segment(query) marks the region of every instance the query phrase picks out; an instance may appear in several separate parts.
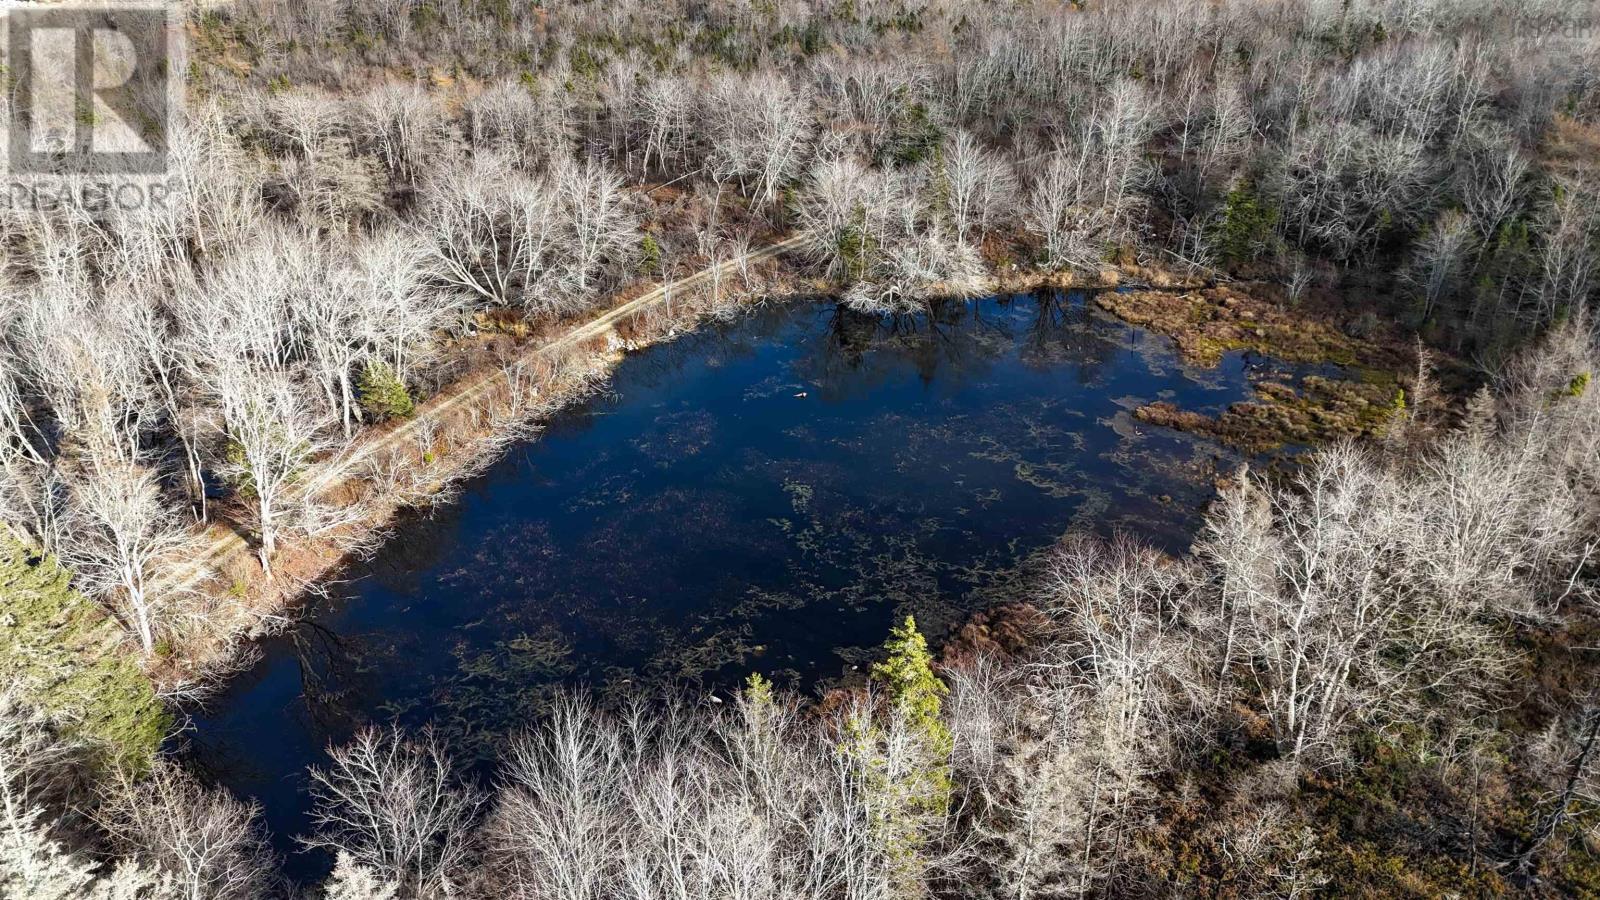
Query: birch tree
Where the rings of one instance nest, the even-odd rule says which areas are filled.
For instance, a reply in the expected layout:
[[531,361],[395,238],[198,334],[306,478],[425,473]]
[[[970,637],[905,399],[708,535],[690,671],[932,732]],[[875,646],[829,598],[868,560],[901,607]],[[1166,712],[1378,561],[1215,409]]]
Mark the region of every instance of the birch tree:
[[1003,223],[1011,210],[1017,188],[1014,176],[1003,157],[986,149],[968,132],[959,130],[947,144],[941,173],[948,190],[948,199],[953,235],[957,243],[964,244],[981,239],[990,229]]
[[221,435],[226,442],[225,458],[219,462],[218,471],[232,482],[247,506],[250,521],[259,540],[258,554],[264,574],[272,578],[272,559],[283,532],[296,526],[296,504],[314,503],[315,498],[294,498],[294,488],[310,461],[329,447],[323,435],[323,422],[305,398],[301,389],[282,373],[256,371],[241,363],[218,372],[213,388],[221,414]]
[[169,601],[153,585],[161,569],[172,562],[191,540],[189,531],[164,502],[155,471],[135,463],[106,462],[89,469],[73,480],[70,519],[74,539],[63,548],[84,591],[101,598],[136,637],[145,655],[154,654],[159,633],[171,625],[167,613]]

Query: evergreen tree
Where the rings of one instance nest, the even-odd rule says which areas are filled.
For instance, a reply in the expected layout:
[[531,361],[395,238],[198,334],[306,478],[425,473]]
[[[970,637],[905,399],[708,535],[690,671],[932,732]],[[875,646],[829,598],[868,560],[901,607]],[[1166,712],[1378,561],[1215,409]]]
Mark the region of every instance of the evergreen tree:
[[913,616],[907,616],[902,624],[893,628],[886,644],[887,658],[873,666],[871,675],[885,685],[897,712],[915,732],[925,738],[930,749],[940,756],[947,756],[953,739],[941,717],[942,699],[948,692],[948,688],[932,671],[932,658],[925,639],[918,631]]
[[367,360],[358,382],[361,404],[364,410],[377,419],[398,418],[408,418],[415,413],[414,404],[404,384],[389,365],[381,360],[374,358]]
[[924,852],[931,838],[946,826],[952,786],[949,760],[953,739],[941,716],[942,698],[949,690],[933,673],[931,653],[911,616],[893,629],[885,647],[888,656],[872,668],[872,677],[884,686],[888,701],[887,715],[881,722],[860,711],[846,722],[847,751],[856,765],[879,846],[886,860],[891,893],[904,897],[920,896],[929,864]]
[[645,233],[641,241],[639,269],[641,275],[647,277],[655,277],[660,274],[662,253],[661,246],[653,234]]
[[1226,262],[1232,266],[1255,260],[1270,243],[1277,220],[1276,211],[1259,201],[1253,186],[1248,182],[1241,182],[1227,194],[1224,205],[1220,239],[1220,249]]
[[26,699],[49,713],[62,715],[67,738],[81,739],[103,757],[96,761],[141,770],[148,766],[171,724],[171,717],[135,660],[121,651],[99,607],[71,586],[71,573],[52,556],[34,552],[0,523],[0,636],[0,671],[15,679]]

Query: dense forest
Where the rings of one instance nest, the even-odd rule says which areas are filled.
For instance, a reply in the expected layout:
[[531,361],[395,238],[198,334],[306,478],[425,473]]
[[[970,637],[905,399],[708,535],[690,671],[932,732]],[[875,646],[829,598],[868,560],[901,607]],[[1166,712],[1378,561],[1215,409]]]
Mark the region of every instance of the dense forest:
[[[0,896],[24,898],[789,898],[1587,894],[1600,891],[1600,684],[1593,646],[1600,532],[1600,356],[1593,317],[1600,232],[1600,15],[1586,0],[1141,0],[1125,3],[1034,0],[573,0],[243,0],[172,7],[188,53],[170,68],[186,96],[169,128],[169,202],[116,210],[68,203],[0,208]],[[909,620],[892,634],[870,679],[819,700],[780,692],[759,674],[720,708],[683,693],[602,707],[581,691],[507,747],[492,787],[466,777],[436,734],[371,729],[313,773],[317,828],[301,838],[339,861],[325,886],[282,880],[254,809],[159,752],[181,706],[213,691],[320,571],[307,558],[371,546],[392,508],[420,502],[599,377],[623,338],[581,342],[533,366],[521,355],[618,303],[705,272],[655,330],[665,333],[754,297],[827,291],[855,310],[888,316],[1011,284],[1235,286],[1278,312],[1416,348],[1379,428],[1226,481],[1187,555],[1067,535],[1039,573],[1031,602],[980,616],[938,654]],[[454,386],[494,375],[497,405],[452,428],[417,411],[480,396]],[[243,537],[251,566],[182,577],[218,530]],[[363,451],[386,432],[405,435],[405,453]]]

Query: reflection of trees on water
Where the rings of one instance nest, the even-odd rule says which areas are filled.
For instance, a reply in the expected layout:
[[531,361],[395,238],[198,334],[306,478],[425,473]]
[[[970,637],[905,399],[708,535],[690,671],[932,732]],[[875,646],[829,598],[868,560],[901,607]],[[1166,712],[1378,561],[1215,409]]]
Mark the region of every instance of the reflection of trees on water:
[[358,557],[347,561],[338,578],[339,582],[356,582],[370,578],[386,589],[402,593],[413,593],[419,588],[420,573],[427,571],[436,563],[457,555],[465,508],[461,503],[429,504],[404,511],[387,531],[385,543],[368,558]]
[[827,339],[817,343],[821,365],[817,371],[826,377],[857,369],[871,348],[879,326],[879,316],[855,311],[841,304],[835,304],[827,321]]
[[800,375],[834,398],[871,391],[888,381],[909,364],[926,384],[938,377],[963,378],[979,375],[1012,346],[1014,338],[1003,321],[992,321],[982,314],[983,303],[957,299],[934,300],[926,310],[914,313],[862,313],[838,303],[829,314],[823,339],[812,342],[810,353],[795,363]]
[[363,643],[360,639],[341,635],[313,621],[303,620],[290,629],[285,638],[290,645],[300,673],[301,693],[308,719],[315,733],[329,735],[345,734],[356,726],[360,704],[352,701],[356,694],[354,686],[362,670]]
[[1105,333],[1103,321],[1095,317],[1086,292],[1042,290],[1028,296],[1034,305],[1034,315],[1019,349],[1019,358],[1026,365],[1036,368],[1055,368],[1070,360],[1076,381],[1084,385],[1096,383],[1106,369],[1114,363],[1122,348]]
[[673,341],[653,345],[648,353],[632,354],[613,376],[615,391],[624,394],[630,389],[651,389],[681,383],[680,373],[704,362],[710,354],[724,361],[747,359],[754,356],[785,331],[804,321],[809,302],[803,299],[769,304],[743,311],[730,320],[706,322]]
[[[344,741],[360,723],[364,702],[353,689],[362,670],[361,642],[338,634],[310,620],[300,620],[274,641],[279,645],[271,655],[281,659],[286,648],[298,670],[301,690],[296,700],[303,702],[310,727],[323,743]],[[209,784],[230,784],[282,775],[274,771],[264,771],[252,761],[259,759],[253,748],[237,741],[225,731],[208,741],[205,728],[186,737],[180,750],[188,766]]]

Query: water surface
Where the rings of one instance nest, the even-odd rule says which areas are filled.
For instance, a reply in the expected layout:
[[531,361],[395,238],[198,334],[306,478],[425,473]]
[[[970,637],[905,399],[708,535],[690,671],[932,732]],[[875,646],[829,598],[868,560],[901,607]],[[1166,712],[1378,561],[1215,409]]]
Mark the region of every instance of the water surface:
[[909,613],[935,638],[974,610],[1019,592],[1024,561],[1070,529],[1129,530],[1173,550],[1182,549],[1230,456],[1210,441],[1138,424],[1129,413],[1140,403],[1166,398],[1186,408],[1210,412],[1249,395],[1251,379],[1282,367],[1243,353],[1203,372],[1179,364],[1169,341],[1105,316],[1080,294],[1045,294],[947,303],[930,316],[864,317],[818,301],[777,305],[631,356],[617,370],[611,391],[569,412],[466,486],[457,503],[399,526],[393,539],[290,632],[263,645],[264,659],[196,720],[194,740],[200,760],[234,791],[260,800],[279,845],[305,829],[304,769],[365,723],[435,724],[467,760],[487,761],[501,735],[530,722],[562,686],[581,683],[606,693],[674,682],[720,691],[755,670],[803,691],[863,667],[893,621]]

